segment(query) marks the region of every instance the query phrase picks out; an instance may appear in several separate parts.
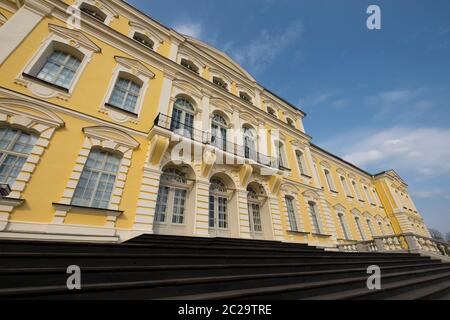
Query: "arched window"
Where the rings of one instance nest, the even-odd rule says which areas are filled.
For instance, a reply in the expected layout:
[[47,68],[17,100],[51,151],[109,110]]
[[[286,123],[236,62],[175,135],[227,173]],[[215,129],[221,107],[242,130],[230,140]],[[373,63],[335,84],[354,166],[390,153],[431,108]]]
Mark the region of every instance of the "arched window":
[[275,117],[276,117],[276,112],[273,108],[269,107],[267,107],[267,112],[271,115]]
[[133,36],[133,39],[137,41],[147,47],[151,49],[155,48],[154,47],[154,42],[147,36],[141,33],[137,32],[135,32]]
[[124,110],[132,113],[136,113],[136,107],[139,97],[141,88],[143,84],[141,80],[133,76],[123,72],[121,72],[116,82],[110,97],[109,104],[113,106]]
[[289,118],[286,119],[288,125],[294,128],[295,128],[295,125],[293,120]]
[[247,92],[240,91],[239,93],[239,97],[243,100],[249,103],[252,103],[252,99],[249,94],[245,93]]
[[245,158],[255,160],[256,158],[256,144],[255,142],[256,138],[254,132],[254,130],[248,127],[244,127],[243,129],[244,141],[244,154]]
[[248,188],[247,186],[247,192],[248,210],[249,214],[250,228],[251,232],[262,232],[261,208],[261,203],[257,192],[253,188],[249,186]]
[[346,195],[346,196],[351,197],[351,194],[346,180],[344,176],[340,176],[340,178],[344,191]]
[[75,75],[84,56],[80,53],[76,55],[73,49],[74,53],[70,52],[64,50],[63,45],[60,45],[61,49],[55,47],[51,53],[48,56],[40,69],[36,74],[36,77],[41,80],[61,87],[69,90]]
[[228,84],[222,79],[218,77],[213,77],[213,83],[223,89],[228,91]]
[[186,68],[198,74],[199,74],[199,68],[192,61],[182,58],[180,62],[181,65]]
[[364,234],[360,219],[358,218],[360,217],[355,216],[355,222],[358,230],[360,234],[362,240],[366,240],[365,234]]
[[164,223],[169,221],[173,224],[183,224],[185,220],[186,203],[188,188],[186,174],[176,168],[168,168],[162,172],[157,198],[154,221],[158,223]]
[[192,138],[193,134],[194,110],[192,103],[188,99],[184,98],[177,98],[174,104],[172,113],[171,126],[171,131],[177,130],[177,133],[181,134],[187,137]]
[[316,209],[316,205],[314,202],[310,201],[309,200],[308,204],[311,216],[313,228],[314,228],[314,232],[319,234],[322,233],[321,227],[320,226],[318,214]]
[[294,202],[294,198],[286,195],[285,200],[288,216],[289,223],[290,229],[290,231],[299,231],[297,223],[296,215],[296,211]]
[[303,152],[299,151],[301,150],[296,150],[295,152],[297,160],[298,166],[299,166],[300,174],[305,175],[306,173],[306,164],[305,164]]
[[227,188],[225,184],[220,179],[214,178],[210,180],[209,197],[209,227],[213,229],[228,229],[228,197]]
[[99,208],[108,208],[109,203],[118,171],[121,159],[120,155],[96,148],[91,150],[74,193],[72,204],[76,205]]
[[4,183],[10,186],[13,185],[32,149],[37,139],[35,135],[24,132],[20,130],[7,127],[0,127],[0,183]]
[[103,23],[105,22],[107,15],[102,11],[98,8],[94,6],[84,2],[80,5],[79,10],[89,15]]
[[341,227],[343,231],[344,237],[347,241],[348,240],[350,239],[346,225],[344,215],[343,213],[338,213],[338,216]]
[[211,141],[212,145],[217,147],[225,151],[227,150],[227,129],[228,125],[227,122],[224,117],[219,114],[215,113],[212,118],[211,129]]
[[368,219],[366,221],[369,228],[369,230],[372,236],[372,238],[376,236],[376,234],[371,221],[372,220]]

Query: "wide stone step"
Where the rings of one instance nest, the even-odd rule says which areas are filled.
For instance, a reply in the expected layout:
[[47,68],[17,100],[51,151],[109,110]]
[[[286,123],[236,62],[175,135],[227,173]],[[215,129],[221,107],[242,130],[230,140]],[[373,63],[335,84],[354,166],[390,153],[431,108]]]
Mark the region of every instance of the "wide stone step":
[[[81,271],[83,284],[90,284],[103,282],[140,281],[158,280],[179,278],[211,276],[250,275],[267,273],[268,269],[272,273],[287,273],[304,272],[308,275],[311,271],[326,274],[335,272],[341,274],[341,270],[353,271],[364,274],[370,263],[360,264],[346,264],[303,264],[283,265],[271,264],[249,265],[199,265],[177,266],[172,265],[147,267],[84,267]],[[35,286],[61,285],[66,283],[68,276],[65,268],[15,268],[0,270],[0,288],[26,287],[31,283]],[[440,262],[415,263],[399,261],[394,261],[379,265],[383,272],[386,271],[393,272],[393,270],[416,270],[424,268],[439,267]]]
[[[239,276],[208,277],[161,280],[156,281],[114,282],[84,285],[81,291],[68,291],[65,285],[30,288],[0,289],[0,297],[5,298],[14,296],[19,298],[58,299],[145,299],[170,297],[192,293],[199,295],[207,292],[214,296],[219,291],[225,292],[239,288],[241,292],[252,292],[256,289],[263,289],[256,295],[260,296],[269,287],[273,294],[274,288],[289,287],[295,284],[304,291],[309,286],[316,289],[325,286],[329,287],[334,284],[333,288],[351,285],[361,286],[362,280],[368,278],[364,270],[347,270],[312,272],[304,272],[285,274],[279,274],[275,273]],[[419,271],[406,271],[398,272],[394,267],[392,273],[388,269],[384,271],[384,279],[403,279],[431,274],[450,272],[450,266],[445,267],[424,267]],[[244,295],[237,298],[246,297]]]

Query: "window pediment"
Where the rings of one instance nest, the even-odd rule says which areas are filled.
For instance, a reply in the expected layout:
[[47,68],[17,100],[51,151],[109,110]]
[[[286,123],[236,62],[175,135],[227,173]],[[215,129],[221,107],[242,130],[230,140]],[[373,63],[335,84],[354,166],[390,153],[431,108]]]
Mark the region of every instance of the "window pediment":
[[97,45],[85,35],[81,32],[76,30],[66,28],[52,24],[49,24],[49,30],[55,34],[61,37],[69,40],[69,44],[75,47],[83,46],[85,48],[96,53],[101,52],[101,48]]
[[155,77],[155,74],[140,62],[136,60],[124,57],[119,56],[115,56],[115,60],[121,65],[129,69],[133,74],[137,76],[142,75],[151,79]]
[[93,127],[89,127],[83,128],[83,131],[87,137],[93,138],[102,141],[110,141],[116,144],[116,149],[118,146],[122,146],[128,149],[135,149],[141,144],[132,137],[126,133],[117,129],[112,128],[103,126],[95,126]]

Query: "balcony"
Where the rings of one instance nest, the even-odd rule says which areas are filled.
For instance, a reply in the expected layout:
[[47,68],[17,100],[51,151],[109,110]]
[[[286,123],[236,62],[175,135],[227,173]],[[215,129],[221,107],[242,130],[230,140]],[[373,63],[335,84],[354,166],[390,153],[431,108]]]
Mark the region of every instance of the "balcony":
[[277,158],[259,153],[252,149],[238,144],[221,137],[216,136],[215,134],[197,129],[191,126],[186,125],[167,115],[159,113],[154,122],[153,126],[168,130],[183,137],[202,144],[211,146],[226,153],[230,154],[236,157],[240,157],[248,160],[260,165],[275,168],[282,170],[286,170],[286,168],[278,165]]

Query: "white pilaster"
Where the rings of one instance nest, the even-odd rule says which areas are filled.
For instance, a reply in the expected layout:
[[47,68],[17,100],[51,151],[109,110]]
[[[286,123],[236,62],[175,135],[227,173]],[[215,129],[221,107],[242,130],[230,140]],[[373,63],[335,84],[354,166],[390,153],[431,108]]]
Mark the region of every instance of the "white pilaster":
[[247,197],[247,191],[243,189],[239,189],[237,190],[236,190],[238,199],[238,203],[239,225],[239,237],[242,238],[251,238],[250,229],[250,225],[248,208]]
[[269,208],[272,221],[273,235],[275,240],[281,241],[284,240],[282,227],[281,222],[279,205],[277,197],[273,196],[274,197],[269,197],[267,201],[269,201]]
[[209,181],[205,180],[197,180],[195,186],[196,191],[197,199],[195,207],[195,235],[204,236],[209,236]]

